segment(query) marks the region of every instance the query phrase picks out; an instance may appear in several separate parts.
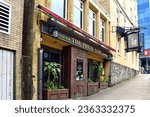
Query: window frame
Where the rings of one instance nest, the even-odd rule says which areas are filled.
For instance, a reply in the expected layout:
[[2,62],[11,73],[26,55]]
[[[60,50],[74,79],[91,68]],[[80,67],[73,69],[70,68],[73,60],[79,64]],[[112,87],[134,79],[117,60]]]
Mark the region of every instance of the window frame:
[[118,27],[120,23],[120,11],[118,7],[116,10],[117,14],[116,20]]
[[[100,37],[99,38],[100,38],[100,41],[105,42],[105,38],[106,38],[106,22],[103,19],[100,18]],[[101,32],[102,31],[101,28],[104,29],[104,37],[102,36],[102,38],[101,38]],[[105,24],[103,25],[103,24]],[[103,35],[103,34],[102,35]]]
[[[81,6],[78,6],[75,4],[75,0],[74,0],[74,2],[73,2],[73,9],[76,8],[80,11],[80,14],[82,12],[82,19],[81,19],[81,15],[80,15],[80,27],[79,28],[83,29],[84,28],[84,2],[82,0],[76,0],[80,2],[80,5],[82,4],[82,9]],[[74,22],[74,18],[73,18],[73,23],[75,25],[78,27]],[[73,13],[74,14],[74,13]],[[82,20],[82,21],[81,21]]]
[[[93,10],[89,8],[89,21],[92,20],[92,26],[91,28],[89,25],[89,35],[90,33],[90,29],[92,28],[92,35],[91,33],[92,36],[96,36],[96,14]],[[90,15],[90,11],[92,14],[92,18]],[[95,17],[94,18],[94,16],[95,16]]]
[[[63,17],[58,14],[54,11],[52,10],[52,6],[51,5],[51,10],[58,15],[63,18],[66,19],[67,19],[68,12],[67,14],[68,6],[68,0],[63,0],[64,4],[63,5]],[[53,1],[54,0],[50,1],[53,2]],[[53,4],[53,3],[52,2],[52,4]]]

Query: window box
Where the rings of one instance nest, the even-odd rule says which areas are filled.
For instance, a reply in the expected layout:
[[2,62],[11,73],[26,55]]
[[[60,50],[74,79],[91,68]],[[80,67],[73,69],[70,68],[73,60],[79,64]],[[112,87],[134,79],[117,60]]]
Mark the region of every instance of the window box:
[[108,83],[106,82],[100,82],[100,90],[103,90],[108,88]]
[[43,89],[43,99],[46,100],[64,100],[69,98],[69,89],[59,89],[53,90]]

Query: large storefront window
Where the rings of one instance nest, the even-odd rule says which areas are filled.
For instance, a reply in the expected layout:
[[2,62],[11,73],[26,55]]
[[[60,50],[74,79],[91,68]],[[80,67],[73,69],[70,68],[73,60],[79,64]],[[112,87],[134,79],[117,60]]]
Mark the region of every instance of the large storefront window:
[[82,1],[80,0],[74,0],[74,16],[73,23],[77,26],[81,28],[83,28],[83,13],[84,5]]
[[104,42],[105,42],[105,23],[101,18],[100,23],[100,40]]
[[94,82],[98,82],[100,78],[100,76],[102,73],[102,67],[100,66],[100,62],[93,60],[89,59],[88,62],[88,80]]
[[64,18],[66,18],[67,14],[67,0],[52,0],[51,9],[53,12]]
[[[48,62],[53,62],[59,64],[60,64],[61,58],[61,52],[53,51],[54,50],[51,51],[47,50],[49,51],[44,50],[43,55],[43,66],[45,66],[45,63]],[[48,78],[48,73],[49,72],[45,71],[43,73],[43,87],[46,88],[47,86],[46,85]],[[52,79],[54,78],[52,73],[50,73],[50,80],[54,80]],[[58,76],[58,81],[57,81],[59,84],[60,80],[60,76]],[[59,72],[58,74],[60,75]],[[44,71],[44,68],[43,69]]]
[[95,21],[96,17],[96,15],[90,8],[89,13],[89,33],[94,36],[95,36],[96,28],[96,19]]

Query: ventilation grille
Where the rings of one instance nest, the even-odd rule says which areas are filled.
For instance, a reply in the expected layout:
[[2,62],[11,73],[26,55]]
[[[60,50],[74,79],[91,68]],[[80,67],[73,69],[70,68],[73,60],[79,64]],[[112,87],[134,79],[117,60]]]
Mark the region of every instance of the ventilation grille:
[[11,10],[11,6],[7,3],[0,1],[0,32],[1,32],[5,33],[10,34],[10,18]]

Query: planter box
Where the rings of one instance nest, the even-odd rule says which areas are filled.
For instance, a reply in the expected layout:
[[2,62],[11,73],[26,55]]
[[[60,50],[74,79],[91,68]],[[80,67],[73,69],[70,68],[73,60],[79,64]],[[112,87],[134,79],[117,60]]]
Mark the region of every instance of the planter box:
[[97,82],[88,82],[88,91],[87,89],[88,95],[91,95],[99,92],[99,83]]
[[43,89],[43,99],[46,100],[64,100],[69,98],[69,90],[67,89],[63,89],[51,90]]
[[108,83],[106,82],[100,82],[100,90],[102,90],[108,88]]

